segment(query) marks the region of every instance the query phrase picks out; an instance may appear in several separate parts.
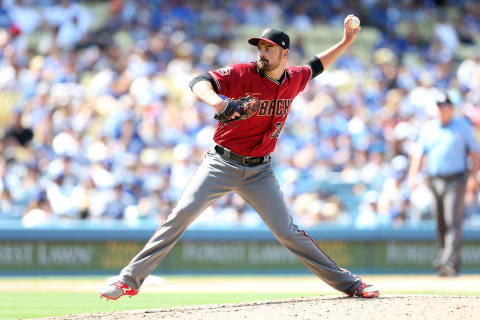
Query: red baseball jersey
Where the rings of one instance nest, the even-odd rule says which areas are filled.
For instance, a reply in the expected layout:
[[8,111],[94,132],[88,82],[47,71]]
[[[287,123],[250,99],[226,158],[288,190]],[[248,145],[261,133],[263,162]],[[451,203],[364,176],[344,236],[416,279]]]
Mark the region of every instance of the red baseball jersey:
[[307,83],[311,79],[312,71],[309,66],[286,66],[285,75],[281,82],[272,79],[259,70],[256,63],[237,64],[208,72],[213,79],[217,93],[233,99],[237,99],[247,95],[256,96],[260,101],[260,106],[256,114],[248,119],[233,122],[234,127],[219,122],[213,138],[216,143],[238,154],[245,156],[264,156],[273,152],[281,130],[289,113],[292,101],[299,93],[303,91]]

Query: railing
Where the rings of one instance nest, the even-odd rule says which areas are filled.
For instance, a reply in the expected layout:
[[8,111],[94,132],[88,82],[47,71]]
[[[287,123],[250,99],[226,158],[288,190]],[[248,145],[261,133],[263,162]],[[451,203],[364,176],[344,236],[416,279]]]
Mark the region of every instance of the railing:
[[[152,222],[127,223],[120,221],[60,221],[31,228],[24,227],[20,221],[0,220],[0,241],[30,241],[34,240],[53,241],[100,241],[119,240],[140,241],[149,239],[158,226]],[[385,228],[357,229],[353,227],[334,224],[326,224],[319,226],[305,229],[308,235],[316,240],[335,241],[372,241],[381,240],[422,241],[435,239],[435,226],[433,220],[419,224],[397,228]],[[182,240],[213,240],[236,241],[240,240],[263,241],[270,241],[275,238],[266,227],[254,228],[226,227],[191,227],[183,235]],[[464,226],[464,240],[480,240],[480,226]]]

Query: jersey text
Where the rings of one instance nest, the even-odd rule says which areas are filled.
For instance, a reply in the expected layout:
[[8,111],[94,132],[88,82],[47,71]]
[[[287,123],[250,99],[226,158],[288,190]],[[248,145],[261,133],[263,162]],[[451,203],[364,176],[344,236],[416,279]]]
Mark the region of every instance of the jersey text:
[[292,100],[290,99],[281,99],[279,100],[261,100],[260,107],[257,115],[260,116],[273,116],[271,115],[280,116],[285,116],[288,114],[289,110]]

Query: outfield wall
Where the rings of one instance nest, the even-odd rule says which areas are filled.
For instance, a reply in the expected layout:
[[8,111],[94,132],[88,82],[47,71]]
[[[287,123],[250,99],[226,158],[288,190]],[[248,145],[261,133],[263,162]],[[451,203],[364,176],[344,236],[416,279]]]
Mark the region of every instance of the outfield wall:
[[[0,274],[91,273],[116,273],[139,251],[155,230],[151,224],[128,226],[115,223],[107,224],[59,224],[37,228],[25,228],[16,223],[2,223],[0,227]],[[244,230],[228,229],[196,229],[188,230],[155,272],[163,274],[188,273],[230,273],[247,272],[251,273],[308,272],[306,268],[287,250],[277,242],[267,229]],[[317,242],[320,247],[342,267],[365,273],[433,273],[431,265],[436,253],[434,238],[435,232],[433,225],[428,224],[420,227],[395,229],[358,230],[337,226],[333,226],[311,229],[306,233]],[[461,252],[464,273],[480,273],[480,229],[467,228],[464,233],[464,244]]]

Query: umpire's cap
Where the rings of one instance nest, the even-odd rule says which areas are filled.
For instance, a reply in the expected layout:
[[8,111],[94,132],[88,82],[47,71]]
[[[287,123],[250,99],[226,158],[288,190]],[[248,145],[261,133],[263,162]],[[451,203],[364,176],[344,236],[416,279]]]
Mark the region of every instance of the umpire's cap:
[[248,43],[257,47],[259,40],[263,40],[272,44],[277,45],[283,48],[284,49],[289,49],[290,44],[290,40],[289,36],[285,33],[283,31],[271,28],[268,28],[264,29],[260,37],[249,38]]
[[453,106],[454,106],[454,104],[450,98],[448,93],[446,92],[441,92],[438,97],[436,101],[438,107]]

